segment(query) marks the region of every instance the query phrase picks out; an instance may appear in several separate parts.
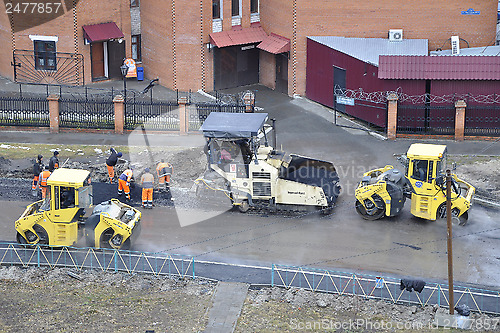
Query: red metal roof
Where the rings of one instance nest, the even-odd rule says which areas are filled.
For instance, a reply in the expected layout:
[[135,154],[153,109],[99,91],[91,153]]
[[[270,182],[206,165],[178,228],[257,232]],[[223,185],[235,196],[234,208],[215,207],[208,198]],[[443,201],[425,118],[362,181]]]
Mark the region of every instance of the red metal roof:
[[215,45],[220,48],[223,47],[261,42],[268,36],[260,25],[253,25],[249,28],[241,28],[241,26],[235,27],[234,26],[232,30],[213,33],[210,34],[211,43]]
[[500,56],[380,56],[378,76],[381,79],[401,79],[446,80],[500,80]]
[[257,48],[261,49],[270,53],[277,54],[290,51],[290,39],[284,37],[273,33],[272,33],[264,39],[257,47]]
[[124,34],[122,32],[118,27],[115,22],[110,22],[108,23],[104,23],[100,24],[90,25],[83,26],[84,34],[85,34],[85,38],[91,42],[97,42],[104,41],[112,39],[124,38]]

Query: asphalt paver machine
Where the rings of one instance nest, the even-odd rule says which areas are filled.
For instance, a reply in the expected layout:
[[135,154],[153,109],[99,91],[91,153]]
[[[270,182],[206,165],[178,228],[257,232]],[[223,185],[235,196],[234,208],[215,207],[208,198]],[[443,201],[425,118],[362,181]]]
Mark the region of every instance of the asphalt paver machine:
[[90,174],[88,170],[60,168],[55,170],[48,179],[49,194],[45,199],[35,202],[27,207],[21,216],[15,223],[18,243],[28,245],[67,246],[75,245],[81,237],[85,237],[87,247],[125,249],[130,247],[132,241],[139,235],[141,215],[140,211],[115,199],[107,201],[95,206],[91,214],[87,216],[87,210],[91,208],[93,204]]
[[207,118],[200,129],[207,141],[205,152],[207,156],[209,169],[214,171],[225,180],[225,190],[228,194],[232,204],[242,212],[246,212],[250,208],[268,208],[272,210],[297,210],[318,209],[328,214],[333,207],[340,193],[341,188],[338,175],[333,163],[321,160],[283,152],[269,145],[269,139],[273,126],[266,123],[268,119],[268,113],[234,113],[212,112]]
[[[406,167],[405,174],[391,165],[365,173],[355,192],[356,201],[355,206],[356,210],[364,219],[371,220],[379,219],[385,216],[395,216],[401,212],[407,198],[411,199],[411,214],[424,219],[433,220],[446,217],[446,185],[445,174],[447,167],[447,147],[443,145],[417,143],[411,145],[402,160]],[[451,196],[452,210],[452,219],[462,226],[467,222],[468,215],[475,189],[472,185],[458,178],[456,174],[452,174],[452,192]]]

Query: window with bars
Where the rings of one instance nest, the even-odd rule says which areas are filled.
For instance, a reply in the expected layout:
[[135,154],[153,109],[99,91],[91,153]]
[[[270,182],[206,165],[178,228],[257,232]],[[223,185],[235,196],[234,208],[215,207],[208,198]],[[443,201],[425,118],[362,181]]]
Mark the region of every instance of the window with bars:
[[220,19],[221,17],[221,5],[220,1],[222,0],[213,0],[212,3],[213,20],[214,19]]
[[57,70],[56,59],[56,41],[50,41],[34,40],[34,46],[35,68],[38,70]]
[[132,35],[131,38],[131,46],[132,58],[137,61],[141,61],[141,35]]

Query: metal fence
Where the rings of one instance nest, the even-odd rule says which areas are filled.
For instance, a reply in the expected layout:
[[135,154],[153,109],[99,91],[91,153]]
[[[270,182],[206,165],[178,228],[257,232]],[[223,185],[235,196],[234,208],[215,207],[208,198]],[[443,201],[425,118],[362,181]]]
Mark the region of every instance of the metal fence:
[[125,108],[125,123],[124,127],[129,130],[133,130],[139,126],[143,127],[144,129],[155,130],[159,130],[176,131],[180,130],[178,102],[149,102],[134,100],[136,101],[127,101]]
[[188,277],[195,278],[195,271],[194,258],[185,256],[165,254],[166,255],[159,255],[150,253],[130,251],[106,249],[82,248],[64,247],[56,248],[36,246],[34,247],[21,247],[17,244],[5,243],[0,245],[0,265],[15,265],[23,267],[47,267],[51,268],[62,267],[74,269],[79,271],[83,269],[96,269],[105,272],[124,272],[129,274],[138,273],[143,273],[152,274],[156,276],[161,275]]
[[473,136],[500,136],[500,106],[496,105],[495,106],[489,105],[471,104],[466,107],[465,130],[463,134]]
[[59,126],[63,128],[101,129],[115,129],[114,118],[114,105],[112,101],[102,100],[82,100],[75,99],[71,100],[59,100]]
[[[401,288],[401,283],[399,279],[356,274],[300,267],[279,265],[272,265],[272,285],[288,288],[295,287],[313,291],[318,291],[343,295],[355,295],[370,299],[381,299],[397,304],[412,304],[424,307],[428,305],[436,304],[440,306],[449,307],[448,296],[448,286],[437,283],[427,284],[421,293],[411,292]],[[454,286],[454,297],[456,305],[465,304],[473,311],[481,313],[494,314],[500,314],[500,291],[495,291],[468,287]]]
[[0,97],[0,126],[27,126],[48,127],[50,122],[49,117],[49,106],[47,98],[31,98],[9,97]]
[[[189,130],[198,130],[202,124],[211,112],[221,112],[238,113],[242,113],[246,112],[246,105],[237,103],[233,104],[211,103],[196,103],[194,108],[189,108]],[[254,106],[251,106],[253,113]]]
[[[73,269],[80,271],[84,269],[94,269],[104,272],[144,273],[148,274],[186,277],[190,278],[201,277],[206,267],[207,262],[196,261],[193,257],[189,256],[131,251],[122,250],[64,247],[24,247],[14,243],[0,243],[0,266],[43,267],[55,268],[62,267]],[[380,299],[396,304],[417,305],[423,307],[435,304],[445,307],[449,307],[448,296],[448,286],[440,283],[428,283],[420,294],[415,291],[410,292],[401,288],[401,281],[395,278],[342,272],[310,268],[272,264],[270,285],[287,288],[300,288],[316,292],[325,292],[340,295],[354,295],[369,299]],[[500,315],[500,291],[482,289],[471,287],[454,285],[455,305],[467,305],[472,311],[489,314]],[[225,265],[226,270],[232,267]],[[197,273],[196,266],[200,266]],[[231,273],[226,272],[221,275]]]
[[454,104],[440,105],[425,105],[399,104],[398,107],[397,130],[398,133],[419,134],[454,135],[455,131],[455,116],[456,110]]

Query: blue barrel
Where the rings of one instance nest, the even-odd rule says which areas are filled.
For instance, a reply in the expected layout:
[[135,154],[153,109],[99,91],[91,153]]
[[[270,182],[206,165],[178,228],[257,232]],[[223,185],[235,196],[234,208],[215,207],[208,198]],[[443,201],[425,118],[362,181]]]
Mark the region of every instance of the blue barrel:
[[144,68],[142,67],[137,67],[137,80],[139,81],[143,81],[144,79]]

